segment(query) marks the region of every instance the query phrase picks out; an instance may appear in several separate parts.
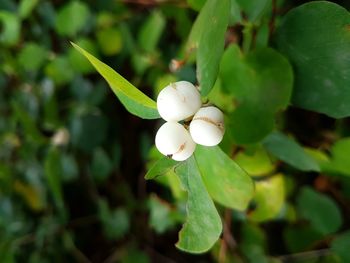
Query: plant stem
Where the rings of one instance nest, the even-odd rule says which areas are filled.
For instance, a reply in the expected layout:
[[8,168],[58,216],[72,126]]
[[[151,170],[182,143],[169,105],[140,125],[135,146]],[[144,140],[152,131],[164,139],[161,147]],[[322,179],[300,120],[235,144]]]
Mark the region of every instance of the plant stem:
[[251,48],[252,44],[253,36],[253,25],[251,23],[247,22],[248,23],[245,23],[243,31],[243,51],[245,54],[248,53]]
[[310,251],[309,251],[298,253],[287,255],[285,255],[277,257],[277,259],[281,260],[283,262],[293,262],[296,260],[305,260],[309,259],[318,258],[331,254],[331,250],[328,248],[323,249]]

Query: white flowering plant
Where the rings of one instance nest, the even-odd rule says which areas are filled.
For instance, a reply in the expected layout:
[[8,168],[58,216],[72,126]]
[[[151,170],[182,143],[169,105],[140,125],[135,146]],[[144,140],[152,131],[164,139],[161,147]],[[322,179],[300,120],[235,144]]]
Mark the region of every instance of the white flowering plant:
[[[144,176],[148,180],[163,176],[177,176],[187,193],[186,220],[179,234],[178,248],[191,253],[202,253],[209,250],[221,236],[223,229],[220,206],[238,211],[254,222],[263,222],[280,216],[287,194],[284,186],[287,182],[283,173],[277,169],[281,161],[294,169],[318,173],[325,167],[316,149],[306,149],[280,131],[284,129],[279,117],[291,105],[324,114],[334,118],[350,117],[349,96],[348,60],[350,51],[349,39],[349,32],[345,32],[345,26],[349,21],[349,13],[343,8],[331,2],[317,1],[299,6],[286,14],[281,21],[267,22],[263,20],[267,5],[252,9],[260,12],[247,12],[248,19],[238,14],[236,1],[224,0],[207,0],[193,25],[184,49],[172,63],[171,69],[175,71],[178,66],[195,63],[197,83],[184,80],[168,83],[159,93],[155,100],[145,94],[108,66],[80,47],[73,43],[74,47],[87,58],[108,83],[115,94],[129,112],[143,119],[159,119],[159,128],[155,135],[155,146],[163,156],[157,160]],[[241,44],[230,33],[237,23],[243,27]],[[337,41],[327,33],[320,37],[318,31],[332,30]],[[335,22],[329,17],[338,17]]]

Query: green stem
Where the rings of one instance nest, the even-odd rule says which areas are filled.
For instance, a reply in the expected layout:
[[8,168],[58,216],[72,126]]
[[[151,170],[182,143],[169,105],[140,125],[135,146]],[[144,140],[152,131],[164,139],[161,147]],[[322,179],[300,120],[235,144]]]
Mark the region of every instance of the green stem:
[[252,44],[253,36],[253,26],[250,22],[244,24],[243,35],[243,51],[244,53],[248,53],[251,48]]

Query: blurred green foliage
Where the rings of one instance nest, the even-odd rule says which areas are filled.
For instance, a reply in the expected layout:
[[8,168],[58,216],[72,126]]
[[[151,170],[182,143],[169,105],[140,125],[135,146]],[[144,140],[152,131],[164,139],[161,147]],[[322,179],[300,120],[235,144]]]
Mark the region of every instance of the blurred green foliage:
[[[221,1],[211,0],[205,9],[205,0],[154,1],[150,0],[120,1],[0,0],[0,263],[29,262],[33,263],[56,262],[246,262],[348,262],[350,243],[349,233],[350,203],[350,138],[349,118],[335,119],[325,116],[345,117],[349,115],[349,63],[349,36],[342,26],[350,23],[348,11],[332,3],[316,2],[314,7],[290,1],[225,0],[224,6]],[[228,125],[226,135],[220,146],[206,151],[199,147],[191,160],[179,166],[162,157],[152,146],[155,129],[161,122],[141,120],[128,113],[90,63],[70,45],[71,41],[105,62],[122,76],[151,98],[170,82],[183,79],[194,82],[205,83],[202,94],[225,111]],[[129,98],[127,92],[118,98],[131,110],[140,99],[146,104],[134,114],[157,118],[154,105],[139,93]],[[177,245],[181,250],[203,253],[220,236],[213,248],[203,255],[188,255],[176,249],[177,234],[184,222]],[[290,99],[293,104],[316,112],[289,107]],[[144,180],[147,169],[149,178],[156,177],[154,183]],[[337,91],[330,97],[328,86]],[[315,46],[315,40],[322,40],[323,45]],[[294,7],[294,11],[285,16],[285,11]],[[322,100],[313,100],[315,91]],[[348,8],[348,2],[336,1]],[[308,26],[300,30],[299,24]]]

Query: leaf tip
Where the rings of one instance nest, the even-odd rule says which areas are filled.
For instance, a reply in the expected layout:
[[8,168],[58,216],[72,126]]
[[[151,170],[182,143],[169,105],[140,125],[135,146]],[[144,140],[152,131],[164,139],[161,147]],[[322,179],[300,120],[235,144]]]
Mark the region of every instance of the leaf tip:
[[79,46],[73,42],[71,41],[69,41],[72,46],[78,51],[83,54],[84,54],[85,50],[83,49]]

